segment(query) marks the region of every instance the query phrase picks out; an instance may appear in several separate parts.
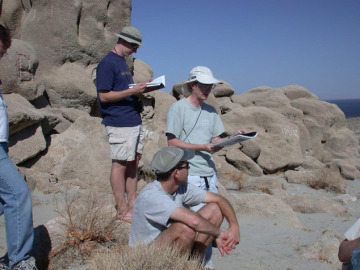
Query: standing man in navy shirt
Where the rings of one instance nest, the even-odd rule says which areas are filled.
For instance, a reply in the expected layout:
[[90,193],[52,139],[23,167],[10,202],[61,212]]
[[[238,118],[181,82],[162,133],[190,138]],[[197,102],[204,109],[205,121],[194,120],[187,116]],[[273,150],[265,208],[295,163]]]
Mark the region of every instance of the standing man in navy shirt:
[[129,85],[134,83],[132,75],[125,61],[125,57],[137,52],[139,46],[144,47],[141,34],[138,29],[132,26],[126,26],[119,34],[115,34],[119,38],[117,43],[112,50],[102,59],[97,68],[97,76],[96,83],[98,100],[101,114],[109,139],[111,151],[112,164],[110,180],[115,198],[118,218],[131,223],[132,209],[135,201],[137,184],[137,169],[140,158],[143,151],[144,141],[144,133],[140,114],[142,110],[142,103],[138,95],[143,94],[146,87],[146,83],[140,83],[130,88]]

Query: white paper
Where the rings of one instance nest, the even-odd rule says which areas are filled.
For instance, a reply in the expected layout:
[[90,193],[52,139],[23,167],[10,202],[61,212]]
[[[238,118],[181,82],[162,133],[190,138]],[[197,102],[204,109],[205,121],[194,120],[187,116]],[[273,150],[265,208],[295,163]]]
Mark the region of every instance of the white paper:
[[[163,75],[159,77],[150,82],[146,83],[147,87],[159,87],[155,89],[157,90],[158,89],[165,88],[165,75]],[[137,84],[129,84],[129,88],[131,88],[135,86]]]
[[245,140],[254,138],[257,136],[257,132],[250,132],[252,133],[239,134],[232,136],[229,138],[223,141],[213,144],[211,145],[215,146],[219,146],[223,147],[228,146],[241,142]]

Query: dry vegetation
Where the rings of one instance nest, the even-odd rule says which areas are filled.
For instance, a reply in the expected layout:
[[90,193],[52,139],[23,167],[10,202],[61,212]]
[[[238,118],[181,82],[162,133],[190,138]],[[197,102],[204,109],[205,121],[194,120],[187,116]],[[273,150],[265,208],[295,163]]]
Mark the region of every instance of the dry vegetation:
[[149,245],[139,245],[132,248],[126,245],[120,245],[95,255],[93,262],[95,266],[94,269],[111,270],[142,270],[159,269],[184,270],[205,269],[199,265],[199,260],[195,259],[189,259],[189,254],[180,254],[178,250],[165,246],[161,246],[153,244]]
[[92,258],[94,251],[109,248],[116,244],[127,244],[128,238],[128,226],[115,218],[116,214],[113,205],[108,196],[102,195],[93,191],[89,191],[86,195],[79,194],[71,195],[66,195],[65,200],[65,208],[59,211],[61,218],[59,222],[63,233],[55,239],[52,239],[53,244],[53,248],[50,254],[50,269],[63,269],[66,264],[70,270],[72,264],[83,264]]
[[49,265],[48,269],[99,269],[103,270],[112,269],[186,269],[204,269],[198,265],[199,260],[194,258],[190,259],[188,254],[179,254],[179,252],[168,247],[161,247],[154,245],[142,245],[132,248],[128,247],[128,238],[130,227],[127,223],[120,221],[115,218],[116,212],[113,205],[112,196],[105,195],[103,196],[96,192],[90,191],[85,194],[65,195],[65,207],[59,211],[60,216],[58,225],[62,228],[56,234],[51,236],[53,245],[52,250],[49,256]]
[[336,169],[330,167],[330,165],[326,165],[323,169],[313,170],[312,173],[307,180],[308,185],[313,188],[317,190],[320,189],[324,189],[338,193],[343,193],[345,192],[346,184],[343,180],[339,173]]

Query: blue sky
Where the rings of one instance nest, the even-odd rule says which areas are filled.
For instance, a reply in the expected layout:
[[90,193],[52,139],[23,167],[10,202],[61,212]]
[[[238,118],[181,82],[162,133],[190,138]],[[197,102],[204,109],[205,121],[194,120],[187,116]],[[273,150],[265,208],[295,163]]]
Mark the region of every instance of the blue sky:
[[155,78],[161,75],[166,75],[166,92],[170,92],[174,84],[188,78],[189,71],[195,66],[202,65],[209,67],[217,78],[228,82],[238,94],[259,86],[281,87],[293,84],[301,85],[322,99],[347,99],[360,98],[360,0],[206,0],[132,0],[132,11],[131,24],[141,31],[145,48],[140,48],[134,56],[144,61],[152,67]]

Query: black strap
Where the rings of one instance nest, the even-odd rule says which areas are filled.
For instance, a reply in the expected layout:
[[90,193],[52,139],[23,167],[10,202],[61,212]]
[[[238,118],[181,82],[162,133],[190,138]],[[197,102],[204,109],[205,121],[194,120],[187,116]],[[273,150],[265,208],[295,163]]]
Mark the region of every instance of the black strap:
[[123,33],[119,33],[124,36],[132,39],[136,41],[141,42],[142,40],[133,36]]
[[[194,125],[188,134],[185,130],[183,126],[183,130],[186,136],[184,140],[182,141],[186,142],[185,141],[191,133],[195,127],[198,121],[202,111],[202,104],[200,110],[200,111],[198,115]],[[191,143],[189,140],[187,141],[190,143]]]
[[210,187],[209,186],[208,178],[206,176],[202,177],[204,178],[206,187],[206,190],[209,190]]

